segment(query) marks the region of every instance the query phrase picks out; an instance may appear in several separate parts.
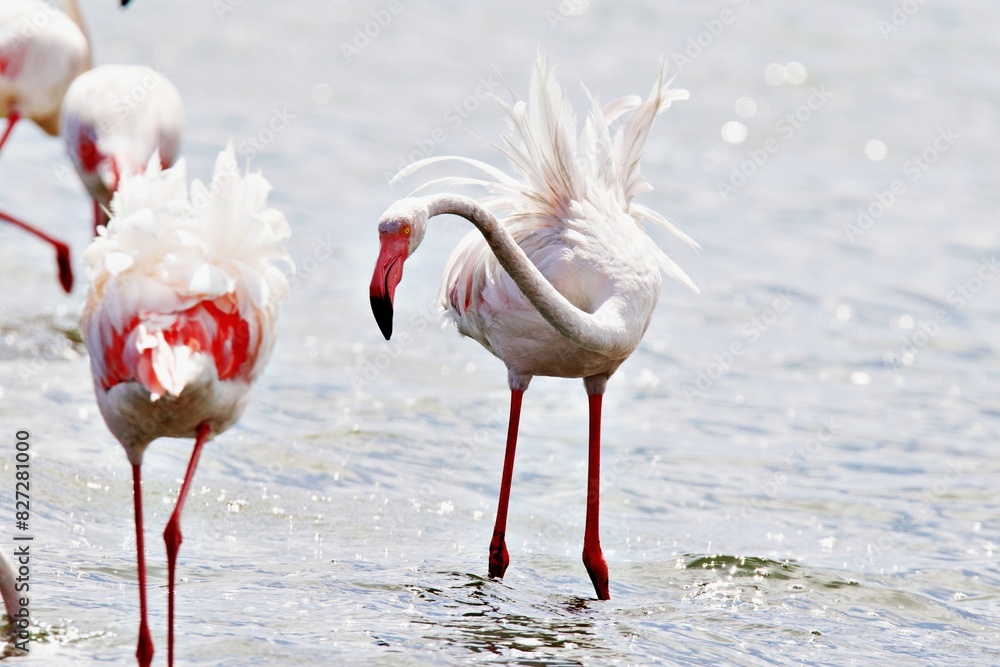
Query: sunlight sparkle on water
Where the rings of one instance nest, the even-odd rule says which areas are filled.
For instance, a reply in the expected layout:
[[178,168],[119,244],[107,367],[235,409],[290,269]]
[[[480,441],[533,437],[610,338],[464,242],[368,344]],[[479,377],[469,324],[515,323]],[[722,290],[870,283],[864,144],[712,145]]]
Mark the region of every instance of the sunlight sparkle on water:
[[852,373],[850,378],[852,383],[858,385],[862,386],[870,384],[871,380],[871,376],[867,373],[858,371]]
[[886,143],[878,139],[872,139],[865,143],[864,150],[865,157],[874,161],[879,161],[885,158],[888,152]]
[[720,134],[723,140],[731,144],[736,144],[740,143],[746,139],[748,132],[746,126],[742,123],[738,121],[729,121],[722,126]]
[[766,66],[764,70],[764,77],[766,82],[773,86],[786,85],[799,85],[805,82],[808,75],[806,67],[800,62],[793,61],[784,65],[777,63],[772,63]]
[[735,111],[738,116],[742,118],[751,118],[757,113],[757,104],[753,99],[747,96],[738,98],[735,104]]

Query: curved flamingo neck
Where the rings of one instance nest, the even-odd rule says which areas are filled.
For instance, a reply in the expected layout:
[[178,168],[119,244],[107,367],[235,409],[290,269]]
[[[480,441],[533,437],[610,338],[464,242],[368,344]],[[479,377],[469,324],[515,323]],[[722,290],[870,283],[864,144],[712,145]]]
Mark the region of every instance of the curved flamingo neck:
[[626,329],[618,312],[607,304],[594,313],[587,313],[571,303],[550,283],[519,246],[506,228],[492,213],[470,197],[451,194],[440,194],[416,198],[417,205],[426,209],[428,218],[443,214],[451,214],[463,217],[479,229],[502,267],[506,270],[525,296],[546,320],[561,334],[580,347],[596,352],[611,354],[622,353],[627,355],[634,346],[629,343]]

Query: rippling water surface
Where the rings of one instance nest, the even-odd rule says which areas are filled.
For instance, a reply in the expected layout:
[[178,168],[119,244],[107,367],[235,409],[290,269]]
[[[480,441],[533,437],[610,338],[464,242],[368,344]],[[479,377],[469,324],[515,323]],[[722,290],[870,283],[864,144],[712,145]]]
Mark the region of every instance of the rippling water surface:
[[[123,13],[110,0],[82,2],[99,62],[139,62],[160,67],[180,88],[186,103],[185,153],[191,175],[204,177],[227,140],[263,170],[294,229],[291,250],[304,278],[282,312],[279,346],[243,420],[206,449],[185,514],[178,594],[179,665],[997,664],[1000,660],[1000,507],[997,244],[1000,7],[988,2],[912,3],[829,2],[407,2],[136,1]],[[642,201],[675,220],[703,245],[698,253],[662,235],[657,238],[703,289],[699,296],[668,285],[643,344],[610,383],[606,401],[602,540],[612,574],[612,601],[597,603],[580,559],[585,488],[586,403],[580,382],[538,378],[526,397],[508,531],[512,565],[502,583],[484,578],[501,464],[508,396],[502,364],[437,321],[432,306],[442,265],[466,225],[437,225],[411,263],[398,294],[397,329],[411,337],[385,344],[369,312],[366,285],[377,250],[375,223],[385,207],[413,183],[390,187],[385,176],[422,152],[463,154],[502,164],[489,144],[503,125],[500,110],[484,93],[526,96],[529,68],[541,48],[579,105],[578,79],[602,100],[648,91],[663,55],[692,97],[668,110],[653,131],[643,170],[657,189]],[[32,652],[9,662],[26,665],[132,665],[138,613],[128,464],[98,414],[76,328],[86,280],[68,297],[58,291],[48,250],[0,228],[0,406],[4,475],[12,480],[15,429],[32,431]],[[57,142],[19,125],[0,158],[0,207],[65,235],[78,254],[86,244],[89,206]],[[165,664],[165,556],[160,535],[191,449],[188,441],[160,441],[145,455],[145,495],[156,664]],[[13,533],[12,482],[0,487],[0,531]]]

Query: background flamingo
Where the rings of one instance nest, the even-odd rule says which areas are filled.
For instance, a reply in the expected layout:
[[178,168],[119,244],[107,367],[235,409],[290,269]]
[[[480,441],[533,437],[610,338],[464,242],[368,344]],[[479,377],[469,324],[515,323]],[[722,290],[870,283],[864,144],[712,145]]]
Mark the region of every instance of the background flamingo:
[[[73,79],[90,66],[90,53],[84,27],[74,1],[66,2],[67,13],[60,12],[41,0],[5,0],[0,6],[0,115],[8,120],[0,139],[0,150],[8,139],[15,125],[23,118],[30,119],[51,136],[58,132],[60,106],[63,96]],[[53,246],[56,250],[60,282],[67,292],[71,290],[73,281],[68,245],[33,226],[8,214],[0,212],[0,218],[19,227]]]
[[13,564],[5,551],[0,550],[0,596],[3,600],[4,607],[10,623],[14,623],[15,615],[21,608],[18,599],[18,593],[16,589],[15,576],[15,569]]
[[181,97],[175,86],[161,74],[146,66],[109,64],[94,68],[77,77],[67,91],[62,104],[61,133],[74,167],[94,201],[94,229],[107,222],[107,209],[120,181],[141,171],[154,153],[158,151],[161,167],[168,168],[178,155],[183,112]]
[[[483,162],[457,157],[428,158],[406,168],[397,178],[444,159],[478,167],[488,178],[441,178],[424,185],[482,185],[490,194],[481,203],[464,196],[443,194],[403,199],[392,205],[379,221],[381,248],[370,287],[372,311],[386,339],[391,336],[394,292],[401,279],[405,259],[415,251],[424,236],[428,218],[448,213],[466,218],[478,228],[463,239],[446,264],[440,302],[456,323],[460,333],[475,339],[506,364],[511,395],[510,419],[496,522],[489,555],[489,575],[502,578],[509,561],[505,540],[507,513],[522,396],[534,375],[583,378],[589,401],[590,418],[588,492],[583,560],[600,599],[609,599],[607,566],[599,542],[600,427],[602,398],[608,379],[635,349],[646,330],[659,296],[661,270],[697,292],[689,277],[655,245],[642,228],[645,221],[660,224],[694,246],[694,242],[656,212],[633,202],[634,196],[652,188],[640,175],[639,163],[654,117],[688,92],[668,89],[662,71],[647,101],[630,95],[601,108],[595,103],[578,137],[575,115],[540,55],[532,75],[530,103],[503,104],[511,130],[501,150],[521,176],[519,180]],[[612,138],[609,125],[628,112],[628,118]],[[509,213],[501,224],[490,209]]]
[[281,245],[290,236],[286,220],[279,211],[265,207],[270,186],[260,174],[239,175],[232,146],[218,156],[210,186],[194,181],[188,193],[184,162],[162,171],[157,157],[151,159],[144,173],[122,182],[112,202],[112,219],[83,254],[94,276],[82,317],[81,328],[90,357],[98,405],[109,429],[124,447],[132,468],[141,616],[137,654],[140,665],[149,666],[154,651],[147,621],[140,465],[147,445],[158,437],[193,437],[196,441],[175,507],[164,532],[168,556],[168,663],[173,664],[173,619],[176,555],[181,542],[180,519],[183,505],[204,443],[236,422],[245,408],[252,383],[262,371],[274,344],[277,303],[287,294],[287,280],[277,264],[291,261]]

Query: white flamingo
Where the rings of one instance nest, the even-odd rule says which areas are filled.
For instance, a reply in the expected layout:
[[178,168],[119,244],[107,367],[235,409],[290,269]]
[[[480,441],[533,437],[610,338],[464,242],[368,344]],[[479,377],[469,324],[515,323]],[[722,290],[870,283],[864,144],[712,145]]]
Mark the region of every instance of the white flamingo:
[[[90,66],[90,51],[84,28],[74,1],[68,0],[65,13],[57,10],[41,0],[4,0],[0,5],[0,116],[8,120],[0,139],[0,150],[6,142],[16,124],[23,118],[30,119],[49,135],[58,133],[60,105],[64,94],[73,79]],[[72,289],[73,280],[68,245],[37,228],[8,214],[0,212],[0,218],[52,245],[56,251],[60,282],[67,293]]]
[[140,465],[147,445],[158,437],[190,437],[196,440],[175,507],[164,532],[168,556],[168,663],[173,665],[173,625],[175,566],[181,540],[180,521],[182,509],[204,443],[236,422],[244,410],[252,383],[261,374],[274,343],[277,305],[289,288],[279,264],[292,262],[282,246],[290,231],[283,214],[265,205],[270,186],[259,173],[240,176],[231,144],[218,158],[210,186],[195,180],[187,190],[184,161],[164,171],[155,155],[143,172],[121,183],[111,203],[111,219],[83,254],[94,276],[82,316],[81,329],[90,357],[98,405],[107,425],[124,448],[132,466],[141,616],[137,656],[140,665],[148,667],[154,651],[147,621]]
[[[529,104],[503,105],[511,132],[500,149],[521,177],[517,179],[483,162],[459,157],[428,158],[405,168],[397,178],[442,160],[457,161],[484,171],[486,178],[441,178],[422,186],[471,185],[484,187],[490,195],[480,202],[460,195],[441,194],[403,199],[393,204],[379,221],[380,251],[369,292],[374,315],[386,339],[391,335],[394,291],[402,276],[403,264],[423,240],[428,218],[448,213],[468,219],[476,228],[455,249],[444,272],[440,301],[461,333],[476,340],[506,364],[511,395],[510,420],[495,528],[489,552],[489,576],[502,577],[509,562],[505,541],[507,513],[522,395],[534,375],[583,378],[589,401],[590,421],[588,487],[583,559],[599,599],[609,599],[607,566],[599,542],[600,425],[602,398],[608,379],[637,347],[648,325],[659,296],[662,271],[697,292],[689,277],[655,245],[643,229],[644,221],[660,224],[694,246],[692,240],[657,213],[632,201],[635,196],[652,188],[640,175],[639,162],[654,118],[675,100],[688,98],[685,90],[669,90],[662,71],[647,101],[630,95],[601,108],[595,103],[579,136],[574,113],[540,55],[533,70]],[[628,118],[613,136],[609,126],[627,112]],[[500,223],[490,209],[508,213]]]
[[171,166],[178,155],[183,113],[181,97],[175,86],[161,74],[146,66],[109,64],[96,67],[82,74],[71,84],[63,99],[61,117],[61,134],[71,161],[93,200],[95,235],[98,226],[106,223],[108,207],[119,182],[143,170],[153,154],[158,152],[162,169]]

